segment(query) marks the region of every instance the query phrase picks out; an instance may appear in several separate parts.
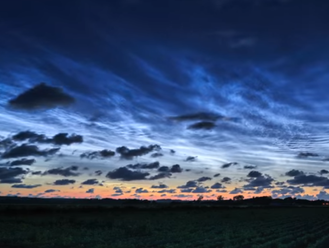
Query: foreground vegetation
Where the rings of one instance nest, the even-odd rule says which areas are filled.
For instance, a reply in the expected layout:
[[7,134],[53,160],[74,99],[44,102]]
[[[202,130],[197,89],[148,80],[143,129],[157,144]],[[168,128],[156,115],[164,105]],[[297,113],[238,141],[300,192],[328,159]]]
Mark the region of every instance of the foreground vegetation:
[[213,207],[171,208],[167,207],[160,209],[146,208],[142,209],[128,207],[118,208],[67,206],[63,207],[39,206],[1,206],[0,211],[0,247],[4,248],[15,247],[20,248],[63,247],[128,248],[156,248],[193,247],[218,248],[222,247],[227,248],[324,248],[329,247],[329,209],[324,207],[308,208],[231,208],[227,207],[217,208]]

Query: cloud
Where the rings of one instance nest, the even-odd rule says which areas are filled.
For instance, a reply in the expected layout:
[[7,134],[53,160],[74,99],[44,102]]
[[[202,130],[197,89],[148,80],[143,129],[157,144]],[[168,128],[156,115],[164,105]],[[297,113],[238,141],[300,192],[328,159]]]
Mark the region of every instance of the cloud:
[[314,157],[318,157],[319,155],[317,153],[305,152],[301,152],[296,156],[299,158],[303,158]]
[[184,185],[179,186],[176,188],[193,188],[198,187],[198,185],[196,181],[189,181]]
[[151,155],[152,158],[162,157],[164,155],[161,153],[157,152],[152,154]]
[[262,176],[262,173],[261,173],[257,171],[250,171],[247,176],[247,177],[251,177],[254,178]]
[[97,158],[110,158],[114,156],[115,154],[115,152],[113,151],[104,149],[104,150],[89,152],[82,153],[80,156],[80,158],[94,159]]
[[113,196],[120,196],[124,194],[121,188],[117,187],[114,187],[113,189],[115,192],[116,193],[111,195]]
[[183,171],[179,164],[176,164],[172,166],[170,170],[170,172],[175,173],[181,173]]
[[97,170],[96,172],[95,170],[95,175],[99,176],[102,175],[103,172],[101,170]]
[[199,121],[197,120],[204,121],[215,121],[219,119],[225,118],[226,117],[217,114],[211,113],[202,112],[198,113],[185,115],[182,115],[173,117],[169,117],[169,119],[176,121]]
[[227,168],[233,165],[237,165],[239,163],[235,162],[230,162],[232,163],[226,163],[221,166],[221,168]]
[[165,190],[161,190],[156,193],[172,193],[170,194],[176,193],[176,190],[174,189],[168,189],[170,190],[163,189]]
[[161,172],[149,178],[149,180],[156,180],[166,178],[171,176],[173,174],[166,172]]
[[49,193],[60,192],[60,190],[50,189],[46,190],[45,189],[44,193]]
[[267,175],[263,176],[259,176],[250,181],[249,184],[243,186],[244,188],[253,187],[257,187],[270,188],[272,187],[271,184],[274,180],[274,179]]
[[149,193],[147,189],[139,188],[135,190],[135,192],[136,194]]
[[41,184],[30,185],[22,184],[15,184],[10,187],[15,188],[26,189],[30,189],[42,186]]
[[16,97],[12,99],[8,102],[10,106],[17,109],[28,110],[52,108],[63,106],[67,106],[75,102],[74,98],[66,93],[60,88],[49,86],[45,83],[41,83],[26,91],[20,94]]
[[33,175],[41,175],[43,173],[40,171],[34,171],[30,173]]
[[204,182],[209,180],[213,180],[212,179],[211,177],[207,177],[203,176],[205,177],[201,177],[195,181],[202,182]]
[[226,183],[227,183],[231,182],[231,178],[229,177],[224,177],[221,181],[221,182]]
[[161,172],[169,172],[170,170],[171,169],[167,166],[162,166],[158,168],[158,171]]
[[239,188],[235,188],[235,189],[228,193],[231,194],[239,194],[244,192],[240,189]]
[[192,193],[208,193],[213,191],[211,190],[210,190],[204,187],[197,187],[190,192]]
[[10,158],[14,158],[32,156],[47,156],[52,155],[59,151],[61,149],[59,148],[55,148],[44,150],[39,150],[39,148],[38,147],[34,145],[23,144],[19,146],[16,146],[8,150],[4,153],[2,154],[2,158],[6,159]]
[[88,193],[93,194],[94,192],[94,188],[90,188],[92,189],[89,189],[85,192]]
[[293,177],[297,176],[304,175],[304,172],[299,170],[298,170],[293,169],[285,173],[286,176]]
[[225,186],[220,183],[216,182],[218,183],[216,183],[210,187],[212,188],[210,189],[218,189],[225,188]]
[[250,165],[246,165],[245,164],[244,169],[255,169],[258,167],[256,166]]
[[210,130],[216,127],[216,124],[213,122],[205,121],[201,121],[203,122],[198,122],[190,125],[189,124],[188,129],[195,130]]
[[150,174],[146,172],[132,171],[125,167],[121,167],[117,169],[109,172],[108,173],[106,176],[107,178],[114,179],[120,179],[124,181],[140,180],[144,180],[148,179],[146,177],[150,175]]
[[1,168],[0,166],[0,183],[21,183],[21,179],[16,177],[22,176],[28,173],[28,171],[23,169],[19,167],[11,168]]
[[312,187],[318,186],[321,187],[329,188],[329,180],[328,178],[314,175],[309,175],[301,174],[303,175],[298,175],[293,178],[294,179],[287,180],[287,184],[288,183],[292,185],[302,185]]
[[37,161],[34,159],[28,159],[24,158],[22,159],[13,161],[9,164],[12,166],[28,165],[30,166],[31,165]]
[[98,180],[96,179],[89,179],[81,183],[83,185],[92,185],[99,184]]
[[258,187],[254,192],[254,194],[261,194],[259,193],[263,192],[264,188],[262,187]]
[[38,134],[34,132],[28,131],[23,131],[13,135],[12,139],[16,141],[23,141],[28,140],[28,142],[33,143],[48,143],[56,145],[70,145],[74,143],[82,143],[83,141],[83,136],[74,134],[69,135],[68,133],[59,133],[55,135],[51,138],[49,138],[42,134]]
[[317,199],[321,200],[325,200],[328,201],[329,199],[329,194],[328,193],[324,191],[321,191],[316,195]]
[[329,171],[324,169],[322,169],[319,173],[321,174],[319,175],[328,174],[329,172]]
[[305,192],[305,190],[303,188],[290,186],[288,187],[287,187],[277,190],[272,190],[272,192],[271,192],[273,196],[274,197],[278,197],[280,195],[288,195],[292,197],[296,196],[296,194],[300,194]]
[[220,175],[220,173],[218,173],[213,176],[214,177],[219,177]]
[[6,179],[1,179],[0,182],[2,184],[11,184],[18,183],[22,183],[22,180],[19,178],[4,178]]
[[196,161],[197,157],[198,156],[189,156],[184,160],[188,162],[192,162]]
[[120,147],[118,147],[115,151],[121,155],[121,158],[129,160],[133,159],[135,157],[142,156],[147,154],[153,151],[157,151],[161,150],[161,147],[158,145],[149,145],[148,147],[142,146],[140,148],[136,149],[130,149],[124,146]]
[[160,183],[159,185],[152,185],[151,188],[160,189],[168,188],[168,186],[164,184]]
[[66,185],[73,184],[77,181],[73,180],[67,179],[59,179],[61,180],[57,180],[52,184],[57,185]]
[[81,174],[73,171],[76,171],[76,166],[70,166],[72,167],[64,168],[59,168],[51,169],[47,171],[46,171],[41,175],[60,175],[66,177],[74,176],[78,176]]
[[82,143],[83,141],[83,137],[81,135],[71,134],[70,137],[68,133],[60,133],[53,136],[53,138],[49,141],[52,143],[56,145],[70,145],[74,143]]
[[182,194],[176,194],[178,195],[173,195],[173,197],[182,198],[191,198],[194,196],[190,195]]
[[154,169],[159,168],[160,164],[158,161],[157,162],[153,162],[148,164],[146,163],[139,163],[132,165],[134,164],[130,164],[126,166],[127,168],[134,169]]

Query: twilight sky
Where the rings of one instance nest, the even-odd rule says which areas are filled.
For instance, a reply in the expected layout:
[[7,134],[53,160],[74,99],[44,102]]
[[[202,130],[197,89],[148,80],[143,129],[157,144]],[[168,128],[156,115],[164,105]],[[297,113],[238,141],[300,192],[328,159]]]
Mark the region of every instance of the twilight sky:
[[195,199],[201,194],[207,199],[214,199],[219,195],[229,198],[241,193],[246,197],[269,195],[276,197],[290,196],[309,199],[329,199],[329,100],[328,96],[329,86],[329,2],[324,0],[49,0],[0,1],[0,195],[11,195],[49,197],[97,197],[159,199]]

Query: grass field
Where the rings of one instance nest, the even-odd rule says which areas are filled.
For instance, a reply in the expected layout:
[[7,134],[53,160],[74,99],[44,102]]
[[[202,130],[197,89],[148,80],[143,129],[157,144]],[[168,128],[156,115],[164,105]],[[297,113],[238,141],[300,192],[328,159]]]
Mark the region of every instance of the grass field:
[[201,247],[210,248],[255,248],[325,248],[329,247],[329,208],[256,208],[251,209],[223,208],[141,209],[128,208],[124,209],[92,208],[84,209],[80,208],[66,209],[59,210],[54,208],[37,208],[32,211],[21,208],[13,212],[8,208],[0,210],[0,248],[17,247],[23,248],[32,247],[87,247],[104,248],[108,247],[119,248],[161,248]]

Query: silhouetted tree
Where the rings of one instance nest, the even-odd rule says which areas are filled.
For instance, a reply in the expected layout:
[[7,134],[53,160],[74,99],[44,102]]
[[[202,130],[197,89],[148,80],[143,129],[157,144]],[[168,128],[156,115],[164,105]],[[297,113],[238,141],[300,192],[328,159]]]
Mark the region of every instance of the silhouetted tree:
[[233,200],[236,201],[241,201],[245,198],[244,197],[243,195],[237,195],[233,197]]
[[217,198],[218,201],[223,201],[224,199],[225,198],[221,195],[220,194]]
[[199,202],[203,200],[201,199],[205,198],[203,196],[199,196],[198,200],[197,201]]

